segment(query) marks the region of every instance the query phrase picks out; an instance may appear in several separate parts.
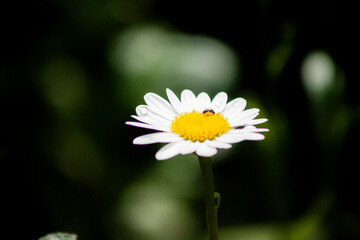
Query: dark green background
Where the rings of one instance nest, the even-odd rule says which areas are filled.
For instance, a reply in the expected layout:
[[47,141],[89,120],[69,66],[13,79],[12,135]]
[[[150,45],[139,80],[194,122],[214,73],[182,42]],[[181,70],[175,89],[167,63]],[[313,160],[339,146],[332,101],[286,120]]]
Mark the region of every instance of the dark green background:
[[[132,146],[132,139],[149,131],[124,125],[135,112],[136,105],[144,103],[142,97],[147,91],[154,91],[165,98],[165,87],[178,86],[172,88],[179,97],[182,87],[180,78],[157,83],[157,76],[176,76],[176,69],[161,75],[162,68],[151,68],[152,57],[144,72],[128,72],[126,60],[118,65],[114,56],[119,36],[125,36],[135,28],[144,31],[159,28],[166,41],[180,35],[193,39],[199,36],[214,40],[229,50],[236,61],[230,62],[237,68],[229,83],[204,84],[204,88],[187,84],[197,94],[203,89],[213,97],[216,92],[227,91],[230,99],[241,96],[247,98],[249,107],[261,108],[260,117],[268,118],[269,122],[261,126],[270,128],[264,141],[236,143],[231,151],[220,151],[214,165],[216,188],[222,195],[223,199],[219,215],[219,226],[224,239],[330,239],[360,239],[359,199],[358,158],[360,105],[356,83],[359,79],[358,69],[359,61],[357,32],[359,19],[355,7],[340,1],[277,1],[273,0],[205,2],[197,1],[132,0],[53,0],[43,1],[9,2],[2,4],[2,60],[0,76],[0,104],[1,108],[0,153],[2,167],[5,228],[2,232],[16,236],[8,239],[36,239],[49,233],[61,231],[77,233],[80,240],[141,239],[205,239],[205,222],[199,165],[195,156],[179,157],[166,162],[155,161],[154,154],[161,145],[143,146]],[[307,56],[319,53],[333,63],[333,84],[319,95],[304,87],[301,71]],[[150,236],[140,224],[129,221],[129,216],[143,207],[147,216],[154,214],[154,223],[161,223],[162,216],[171,218],[183,237],[173,237],[168,227],[161,228],[162,238],[157,231]],[[150,199],[158,203],[163,215],[145,211]],[[159,56],[164,63],[175,59],[162,48],[161,42],[154,45],[166,53]],[[159,53],[156,49],[149,55]]]

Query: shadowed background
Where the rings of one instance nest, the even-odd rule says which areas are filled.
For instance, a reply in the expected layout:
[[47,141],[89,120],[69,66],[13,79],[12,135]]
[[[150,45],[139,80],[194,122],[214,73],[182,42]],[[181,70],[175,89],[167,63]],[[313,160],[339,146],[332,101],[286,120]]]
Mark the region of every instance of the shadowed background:
[[3,27],[2,61],[0,76],[0,104],[1,108],[0,149],[2,168],[4,208],[10,211],[4,215],[8,231],[24,239],[37,239],[51,232],[64,231],[78,234],[80,240],[146,239],[151,240],[206,239],[206,228],[200,168],[196,156],[181,156],[160,163],[153,157],[161,145],[133,146],[132,139],[149,131],[124,125],[148,91],[166,97],[165,88],[171,88],[178,96],[183,89],[191,89],[197,94],[205,90],[212,98],[217,92],[226,91],[231,99],[243,96],[248,102],[247,108],[261,108],[260,117],[269,118],[268,122],[260,126],[270,128],[264,141],[240,143],[214,157],[215,188],[222,194],[222,204],[218,215],[221,240],[303,240],[360,239],[360,228],[357,168],[360,107],[356,85],[358,61],[356,32],[358,20],[352,6],[336,1],[284,1],[266,0],[234,2],[218,2],[146,0],[112,0],[48,1],[44,0],[25,3],[5,3],[1,20]]

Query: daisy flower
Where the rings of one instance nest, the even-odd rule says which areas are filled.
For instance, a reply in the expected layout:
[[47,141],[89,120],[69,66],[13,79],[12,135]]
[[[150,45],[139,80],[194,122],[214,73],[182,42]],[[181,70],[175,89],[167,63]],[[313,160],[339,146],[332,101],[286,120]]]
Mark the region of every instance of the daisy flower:
[[168,143],[156,153],[155,158],[158,160],[165,160],[173,157],[179,154],[183,155],[194,153],[201,157],[210,157],[216,154],[218,149],[228,149],[232,147],[232,144],[247,140],[263,140],[264,136],[261,133],[269,130],[265,128],[257,128],[253,125],[261,124],[267,121],[265,118],[255,119],[260,110],[255,108],[245,110],[246,100],[242,98],[237,98],[227,103],[228,98],[226,92],[220,92],[211,100],[208,94],[203,92],[196,96],[189,90],[183,90],[180,99],[169,89],[166,90],[168,101],[154,93],[148,93],[143,97],[147,105],[140,105],[136,107],[136,115],[131,116],[138,121],[127,121],[126,124],[138,127],[155,130],[156,132],[140,136],[134,139],[132,143],[140,145],[159,143]]

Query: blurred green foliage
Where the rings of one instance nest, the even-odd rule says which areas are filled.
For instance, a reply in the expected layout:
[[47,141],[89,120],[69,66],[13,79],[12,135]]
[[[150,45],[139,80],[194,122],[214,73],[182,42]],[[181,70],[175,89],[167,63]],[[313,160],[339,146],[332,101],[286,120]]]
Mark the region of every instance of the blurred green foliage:
[[77,238],[77,236],[73,234],[63,233],[55,233],[51,234],[48,234],[45,236],[39,239],[40,240],[76,240]]
[[3,63],[0,69],[0,102],[2,109],[0,135],[0,156],[3,164],[6,206],[11,209],[6,224],[18,231],[27,239],[37,239],[51,232],[72,232],[86,240],[141,239],[155,240],[176,239],[198,240],[207,238],[199,165],[195,156],[179,156],[164,162],[157,162],[153,157],[160,145],[132,146],[132,139],[148,131],[124,125],[137,105],[144,103],[142,96],[150,90],[165,97],[165,88],[169,87],[178,94],[187,87],[197,93],[205,91],[211,95],[226,90],[230,99],[241,96],[247,99],[249,107],[261,108],[260,116],[270,120],[261,126],[271,129],[264,141],[238,143],[231,150],[222,151],[214,158],[215,186],[223,197],[218,219],[221,240],[317,240],[360,239],[360,216],[356,162],[359,129],[360,105],[356,87],[357,63],[350,58],[359,42],[352,35],[355,29],[347,4],[333,1],[242,1],[239,7],[226,2],[206,3],[189,1],[171,2],[161,0],[55,1],[42,0],[18,4],[9,1],[4,4],[2,19],[5,24]]

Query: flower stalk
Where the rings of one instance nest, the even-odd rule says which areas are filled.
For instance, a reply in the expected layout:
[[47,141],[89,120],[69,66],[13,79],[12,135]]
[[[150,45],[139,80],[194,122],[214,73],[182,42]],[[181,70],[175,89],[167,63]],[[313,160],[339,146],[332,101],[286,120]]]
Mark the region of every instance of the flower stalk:
[[203,177],[204,189],[206,212],[207,225],[209,240],[218,240],[217,212],[219,207],[220,201],[220,194],[214,192],[214,183],[212,167],[212,162],[211,158],[198,156],[202,172]]

